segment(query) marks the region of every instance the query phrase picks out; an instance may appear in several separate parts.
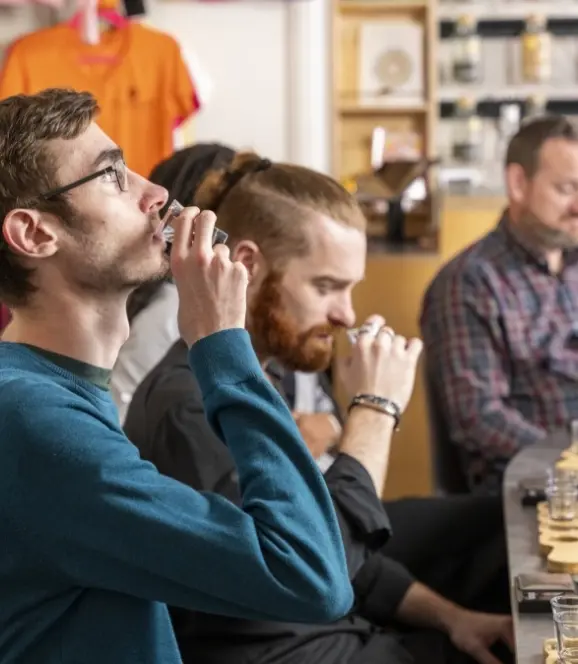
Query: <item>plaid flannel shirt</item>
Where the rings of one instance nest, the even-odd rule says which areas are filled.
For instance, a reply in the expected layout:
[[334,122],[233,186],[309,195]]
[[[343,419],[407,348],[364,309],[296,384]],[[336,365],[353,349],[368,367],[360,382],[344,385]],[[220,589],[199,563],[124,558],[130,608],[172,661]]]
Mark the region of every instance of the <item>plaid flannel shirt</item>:
[[431,374],[451,441],[460,447],[463,465],[471,490],[478,493],[500,492],[502,475],[507,463],[520,448],[543,439],[548,432],[566,426],[570,420],[578,418],[578,251],[566,252],[562,273],[551,274],[544,258],[515,236],[505,215],[496,229],[458,255],[441,270],[426,292],[420,322]]

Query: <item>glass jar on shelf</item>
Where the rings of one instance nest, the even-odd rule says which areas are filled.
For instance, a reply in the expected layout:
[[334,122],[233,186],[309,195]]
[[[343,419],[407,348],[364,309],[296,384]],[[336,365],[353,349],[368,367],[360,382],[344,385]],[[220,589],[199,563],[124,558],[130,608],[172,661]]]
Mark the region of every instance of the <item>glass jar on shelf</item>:
[[524,114],[524,118],[531,118],[543,115],[546,113],[547,105],[546,97],[542,95],[532,95],[526,99],[525,103]]
[[481,118],[477,114],[477,106],[474,99],[464,97],[459,99],[456,104],[453,130],[452,143],[453,147],[452,151],[454,159],[460,162],[469,164],[480,163],[483,159],[483,139],[482,141],[483,130]]
[[519,103],[505,103],[500,106],[499,115],[497,126],[497,140],[496,144],[497,152],[495,156],[497,161],[500,162],[504,159],[510,141],[520,128],[521,120],[521,107]]
[[462,15],[457,20],[455,26],[455,33],[452,41],[453,55],[453,68],[452,66],[454,80],[461,83],[471,83],[478,82],[481,78],[481,39],[477,32],[477,21],[472,15]]
[[521,37],[522,57],[522,80],[526,83],[545,83],[550,80],[552,68],[552,39],[547,27],[547,19],[544,15],[533,14],[527,18],[525,29]]

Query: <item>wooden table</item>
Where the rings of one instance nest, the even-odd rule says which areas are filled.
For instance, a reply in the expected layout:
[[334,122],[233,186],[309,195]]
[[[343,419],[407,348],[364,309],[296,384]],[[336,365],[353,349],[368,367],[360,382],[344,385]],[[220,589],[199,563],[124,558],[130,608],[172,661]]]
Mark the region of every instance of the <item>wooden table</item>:
[[536,510],[532,507],[523,507],[520,500],[519,481],[527,478],[544,476],[547,467],[553,465],[559,457],[561,451],[569,446],[569,434],[562,433],[551,436],[547,445],[536,445],[525,449],[515,456],[508,466],[505,474],[503,495],[508,553],[508,559],[516,644],[516,664],[543,664],[543,643],[545,638],[550,638],[554,636],[551,616],[546,614],[518,614],[513,588],[516,576],[521,573],[545,570],[543,559],[539,555],[538,546]]

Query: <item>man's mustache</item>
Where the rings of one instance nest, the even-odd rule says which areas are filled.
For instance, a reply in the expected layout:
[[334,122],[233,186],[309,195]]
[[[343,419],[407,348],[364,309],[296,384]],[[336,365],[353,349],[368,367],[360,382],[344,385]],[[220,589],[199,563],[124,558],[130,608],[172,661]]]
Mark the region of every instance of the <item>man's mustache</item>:
[[327,336],[335,336],[340,328],[340,326],[328,324],[321,325],[315,326],[307,331],[304,336],[308,337]]

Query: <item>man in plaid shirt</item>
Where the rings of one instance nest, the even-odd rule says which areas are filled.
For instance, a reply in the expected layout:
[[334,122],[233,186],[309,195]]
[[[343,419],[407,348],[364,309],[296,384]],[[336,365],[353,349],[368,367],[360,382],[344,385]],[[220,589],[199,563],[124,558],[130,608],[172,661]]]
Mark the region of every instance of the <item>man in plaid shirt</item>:
[[503,472],[510,458],[523,447],[544,439],[548,432],[565,426],[578,415],[578,126],[561,116],[545,116],[523,125],[511,141],[507,151],[505,172],[508,206],[495,229],[451,260],[436,276],[425,295],[420,322],[427,355],[428,371],[451,442],[459,447],[463,468],[472,493],[499,493]]

